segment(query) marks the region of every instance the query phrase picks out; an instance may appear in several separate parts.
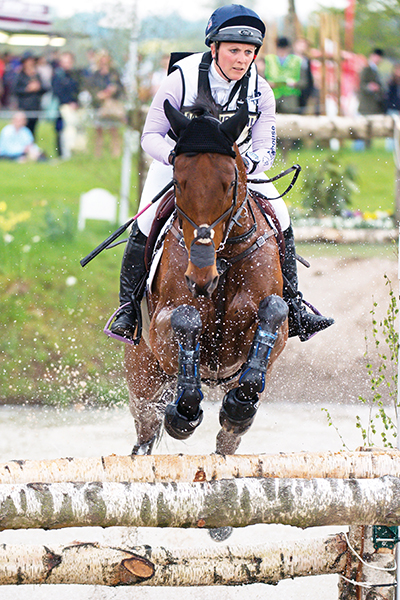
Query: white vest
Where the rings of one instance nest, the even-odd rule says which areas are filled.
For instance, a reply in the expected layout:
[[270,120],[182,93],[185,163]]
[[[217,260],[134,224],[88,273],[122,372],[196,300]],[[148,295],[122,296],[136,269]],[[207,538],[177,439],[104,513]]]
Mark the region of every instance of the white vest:
[[[181,72],[183,88],[183,93],[181,105],[181,110],[187,117],[191,118],[190,108],[195,103],[198,94],[199,66],[203,55],[200,53],[196,53],[178,61],[174,66]],[[258,91],[258,76],[256,67],[253,62],[250,71],[250,75],[247,93],[247,99],[249,111],[249,118],[248,123],[242,132],[237,142],[241,154],[244,154],[251,146],[251,129],[259,117],[258,106],[258,99],[260,95]],[[239,96],[239,89],[228,105],[218,105],[220,108],[219,120],[223,121],[231,117],[238,109],[237,103]],[[210,81],[211,92],[214,97],[212,86]],[[229,93],[226,99],[226,102],[229,98]],[[229,91],[233,89],[233,85]]]

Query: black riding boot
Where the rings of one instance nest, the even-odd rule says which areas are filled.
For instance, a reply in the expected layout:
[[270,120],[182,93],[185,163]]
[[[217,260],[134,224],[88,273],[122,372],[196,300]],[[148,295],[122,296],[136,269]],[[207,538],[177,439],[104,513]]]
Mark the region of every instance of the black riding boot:
[[132,226],[131,232],[126,246],[122,261],[120,280],[120,292],[119,297],[121,306],[129,302],[128,306],[121,310],[117,317],[110,327],[112,333],[131,339],[133,338],[139,318],[140,304],[143,295],[144,285],[144,277],[146,273],[145,260],[145,249],[147,238],[139,229],[136,220]]
[[298,290],[298,283],[296,257],[294,238],[292,226],[291,226],[283,232],[285,241],[285,259],[283,265],[282,271],[284,279],[283,292],[283,298],[288,305],[289,309],[288,321],[289,323],[289,337],[299,336],[301,341],[306,341],[314,334],[325,329],[334,323],[333,318],[327,318],[319,314],[308,312],[302,300],[302,294]]

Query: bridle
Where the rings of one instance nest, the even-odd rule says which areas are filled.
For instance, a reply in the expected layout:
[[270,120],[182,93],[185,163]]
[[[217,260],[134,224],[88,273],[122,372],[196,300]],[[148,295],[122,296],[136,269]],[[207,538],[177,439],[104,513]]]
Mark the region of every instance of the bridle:
[[[176,193],[175,196],[175,205],[178,215],[189,223],[194,229],[194,238],[191,243],[190,250],[191,261],[198,267],[200,262],[202,267],[214,264],[215,256],[215,252],[222,250],[225,245],[228,236],[234,223],[235,216],[234,212],[237,206],[238,192],[238,170],[235,164],[235,178],[229,189],[233,188],[233,192],[231,205],[216,219],[209,225],[198,225],[179,207],[176,201]],[[214,235],[214,228],[220,223],[227,219],[227,223],[225,228],[223,240],[216,251],[215,246],[213,239]],[[200,245],[202,253],[201,259],[199,256],[199,251],[195,249]],[[205,250],[207,246],[210,249],[205,257]]]

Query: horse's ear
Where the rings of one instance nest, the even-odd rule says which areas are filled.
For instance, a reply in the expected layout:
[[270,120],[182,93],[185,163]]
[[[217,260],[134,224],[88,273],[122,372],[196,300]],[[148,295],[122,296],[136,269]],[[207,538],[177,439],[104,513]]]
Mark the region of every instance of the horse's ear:
[[232,144],[236,142],[242,132],[248,121],[248,107],[247,102],[244,102],[238,111],[230,118],[223,122],[220,126],[220,130],[225,134]]
[[169,101],[170,100],[165,100],[163,105],[165,114],[170,124],[173,131],[176,135],[179,138],[190,122],[190,120],[182,113],[173,107]]

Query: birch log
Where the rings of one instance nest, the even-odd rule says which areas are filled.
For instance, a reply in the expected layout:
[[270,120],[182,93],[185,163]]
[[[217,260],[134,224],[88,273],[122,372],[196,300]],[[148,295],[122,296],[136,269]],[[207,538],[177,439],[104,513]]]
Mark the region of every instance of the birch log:
[[255,583],[265,583],[274,584],[283,579],[305,576],[338,573],[345,569],[347,546],[342,533],[325,538],[265,544],[257,546],[213,546],[206,548],[184,549],[144,546],[127,549],[113,548],[92,544],[76,543],[66,547],[50,549],[44,546],[15,546],[3,544],[0,548],[0,585],[31,584],[80,584],[114,586],[119,585],[182,586],[239,585]]
[[14,484],[0,484],[0,529],[42,528],[47,529],[88,526],[169,527],[198,527],[215,528],[224,526],[241,527],[258,523],[280,523],[304,528],[316,526],[362,524],[397,525],[400,521],[400,479],[390,476],[368,480],[315,479],[311,480],[289,479],[236,479],[197,483],[143,483],[139,482],[127,483],[96,482],[92,483]]
[[277,114],[277,136],[287,139],[305,139],[328,140],[333,138],[342,139],[368,139],[376,137],[393,137],[394,127],[394,119],[388,115],[375,115],[351,117],[338,116],[332,117],[324,116],[302,115],[293,115]]
[[400,477],[400,450],[375,450],[352,452],[308,452],[280,454],[240,455],[222,456],[217,454],[200,456],[180,455],[129,456],[111,456],[87,458],[66,458],[51,460],[20,460],[0,463],[0,483],[37,483],[106,481],[113,482],[155,482],[159,481],[174,482],[191,482],[238,478],[259,477],[300,478],[304,479],[323,478],[353,478],[357,479],[381,477],[385,475]]

